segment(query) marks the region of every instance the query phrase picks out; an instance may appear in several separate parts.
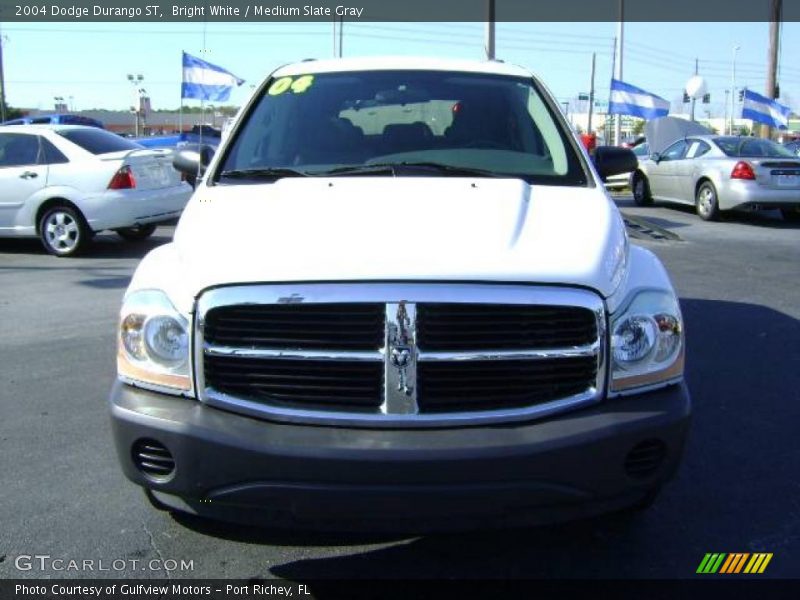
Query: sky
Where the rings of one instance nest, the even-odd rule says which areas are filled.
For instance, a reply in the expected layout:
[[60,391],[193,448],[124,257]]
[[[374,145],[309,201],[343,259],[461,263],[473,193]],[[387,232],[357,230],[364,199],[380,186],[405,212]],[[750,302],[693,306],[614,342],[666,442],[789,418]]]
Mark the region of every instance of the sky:
[[[327,58],[333,55],[332,24],[319,22],[283,23],[53,23],[39,22],[0,25],[8,102],[11,106],[52,110],[55,96],[65,97],[73,109],[128,109],[134,102],[134,89],[125,76],[140,73],[154,109],[171,109],[180,106],[181,52],[186,51],[228,69],[247,82],[232,93],[230,104],[237,105],[277,66],[305,58]],[[736,56],[736,84],[764,94],[765,88],[769,24],[764,22],[746,23],[628,23],[624,27],[623,80],[672,101],[674,113],[679,107],[684,85],[694,73],[696,57],[713,99],[710,105],[698,104],[697,117],[724,115],[725,90],[731,88],[734,47],[739,46]],[[596,99],[607,101],[617,23],[539,23],[498,23],[496,31],[496,57],[529,68],[540,77],[560,101],[572,101],[571,111],[585,108],[576,99],[579,93],[589,92],[591,56],[596,51]],[[343,53],[346,57],[389,54],[484,59],[484,23],[358,23],[345,21]],[[782,24],[779,70],[781,101],[800,113],[800,23]]]

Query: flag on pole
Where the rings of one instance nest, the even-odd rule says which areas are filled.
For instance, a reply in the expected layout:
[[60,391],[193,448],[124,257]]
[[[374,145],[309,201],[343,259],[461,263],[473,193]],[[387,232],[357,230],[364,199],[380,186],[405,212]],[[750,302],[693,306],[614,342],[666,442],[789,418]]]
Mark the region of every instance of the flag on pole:
[[667,100],[634,86],[616,79],[612,79],[608,114],[630,115],[645,119],[652,119],[669,115],[670,104]]
[[788,129],[788,118],[791,111],[789,107],[780,104],[776,101],[756,93],[746,88],[744,91],[742,111],[742,118],[765,124],[769,126],[781,129]]
[[228,101],[233,86],[239,86],[245,81],[220,67],[183,52],[183,58],[182,62],[183,70],[181,98],[196,99],[214,101]]

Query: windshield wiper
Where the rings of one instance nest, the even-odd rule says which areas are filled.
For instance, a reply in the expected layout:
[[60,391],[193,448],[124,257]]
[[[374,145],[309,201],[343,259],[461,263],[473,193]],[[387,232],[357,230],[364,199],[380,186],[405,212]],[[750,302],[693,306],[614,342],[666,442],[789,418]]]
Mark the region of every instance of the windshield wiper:
[[[423,169],[458,176],[500,177],[519,177],[512,174],[504,174],[484,169],[469,167],[452,165],[435,162],[421,161],[417,162],[409,161],[403,161],[390,165],[400,168],[406,167],[412,169]],[[387,165],[377,164],[371,166],[389,166]]]
[[305,177],[311,175],[304,171],[290,168],[280,167],[273,168],[265,168],[237,169],[224,171],[220,174],[220,178],[245,179],[278,179],[288,177]]
[[421,170],[454,175],[489,177],[518,177],[511,174],[503,174],[483,169],[451,165],[434,162],[423,162],[401,161],[393,163],[376,163],[361,165],[344,166],[325,171],[315,171],[310,175],[319,176],[387,174],[397,176],[399,172]]

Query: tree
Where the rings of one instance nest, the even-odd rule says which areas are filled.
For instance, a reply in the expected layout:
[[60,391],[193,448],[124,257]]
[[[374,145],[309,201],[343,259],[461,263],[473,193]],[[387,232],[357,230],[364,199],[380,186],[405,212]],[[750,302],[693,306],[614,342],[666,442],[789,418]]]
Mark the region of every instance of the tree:
[[19,109],[14,108],[9,105],[5,102],[5,116],[6,120],[9,120],[19,118],[25,116],[26,113]]
[[643,135],[646,122],[644,119],[637,119],[632,129],[633,136],[638,136]]

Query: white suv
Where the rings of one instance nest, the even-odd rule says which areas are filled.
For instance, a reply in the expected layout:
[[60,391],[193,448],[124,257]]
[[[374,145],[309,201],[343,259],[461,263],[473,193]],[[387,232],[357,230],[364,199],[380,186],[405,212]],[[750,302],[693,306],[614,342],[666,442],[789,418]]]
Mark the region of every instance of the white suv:
[[96,232],[107,229],[115,230],[126,240],[135,241],[144,239],[153,233],[157,223],[174,219],[180,215],[192,191],[172,165],[172,153],[164,150],[149,150],[105,130],[93,127],[64,125],[21,125],[0,127],[0,237],[40,237],[47,251],[58,256],[68,256],[80,251]]
[[383,58],[302,62],[277,69],[255,92],[208,166],[206,149],[180,150],[175,165],[190,172],[205,168],[205,174],[178,225],[173,242],[151,251],[140,265],[124,298],[118,335],[118,379],[109,398],[116,444],[123,471],[157,506],[221,519],[322,528],[415,529],[482,526],[489,522],[543,522],[649,503],[678,467],[689,423],[690,399],[683,380],[684,338],[679,304],[664,268],[651,252],[629,244],[622,218],[604,188],[600,176],[629,171],[637,164],[629,149],[599,148],[593,166],[546,88],[528,71],[502,63]]

